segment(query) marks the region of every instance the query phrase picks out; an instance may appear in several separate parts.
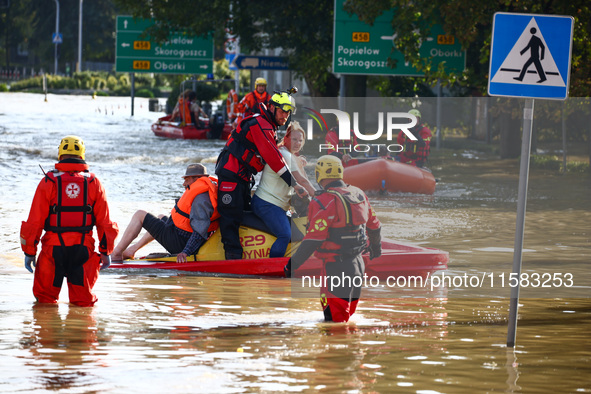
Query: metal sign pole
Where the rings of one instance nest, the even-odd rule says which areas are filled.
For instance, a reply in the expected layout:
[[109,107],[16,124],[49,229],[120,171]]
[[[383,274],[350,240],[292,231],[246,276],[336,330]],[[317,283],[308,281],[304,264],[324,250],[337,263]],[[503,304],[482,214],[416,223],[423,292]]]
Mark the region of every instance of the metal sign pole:
[[130,73],[131,79],[131,116],[134,116],[134,106],[135,88],[135,73]]
[[[531,143],[531,139],[533,124],[534,99],[526,98],[523,116],[523,128],[518,195],[516,226],[515,237],[513,265],[512,273],[510,277],[511,292],[508,329],[507,342],[507,346],[511,348],[515,346],[520,285],[524,231],[527,196]],[[511,278],[516,277],[517,282],[514,287]]]
[[[54,53],[54,74],[57,75],[58,73],[58,43],[56,40],[55,44]],[[56,4],[56,32],[55,30],[56,38],[59,34],[59,0],[54,0]]]
[[82,22],[83,4],[83,0],[79,0],[79,17],[78,44],[78,61],[76,65],[76,72],[81,72],[82,56]]

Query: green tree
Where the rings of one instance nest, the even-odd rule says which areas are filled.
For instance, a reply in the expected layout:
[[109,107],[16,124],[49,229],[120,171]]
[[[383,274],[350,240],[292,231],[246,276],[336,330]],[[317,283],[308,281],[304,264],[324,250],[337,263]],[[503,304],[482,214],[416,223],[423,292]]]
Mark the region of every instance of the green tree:
[[0,2],[0,53],[2,53],[2,64],[7,68],[11,67],[10,60],[10,48],[16,49],[20,44],[23,49],[28,49],[29,45],[29,37],[33,34],[34,30],[32,24],[32,16],[27,14],[26,2],[22,1],[9,1],[5,0]]
[[[5,64],[9,67],[9,55],[17,46],[26,47],[29,53],[29,57],[25,65],[44,68],[53,71],[54,53],[55,48],[51,38],[56,28],[56,5],[54,1],[44,0],[4,0],[5,7],[0,7],[0,47],[4,43]],[[94,0],[83,2],[83,28],[82,53],[84,61],[114,62],[115,37],[114,37],[116,9],[112,0]],[[78,59],[78,26],[79,0],[60,0],[59,30],[63,38],[63,43],[58,46],[59,67],[63,70],[64,63],[70,63],[72,71]]]
[[[571,15],[575,20],[573,49],[572,54],[571,80],[570,95],[576,97],[586,97],[591,95],[591,64],[588,60],[591,55],[591,5],[588,0],[507,0],[485,1],[461,0],[450,1],[446,0],[379,0],[375,1],[357,0],[347,0],[345,4],[346,10],[359,16],[361,20],[371,24],[380,13],[389,9],[395,9],[392,25],[397,34],[395,44],[413,65],[424,72],[429,82],[439,78],[448,84],[458,83],[466,87],[472,87],[485,94],[488,81],[488,69],[493,16],[495,12],[512,12],[542,14]],[[457,37],[467,51],[467,69],[463,74],[447,73],[441,68],[437,69],[429,68],[428,59],[422,59],[418,57],[419,40],[424,39],[430,34],[430,28],[437,22],[441,22],[446,32]]]

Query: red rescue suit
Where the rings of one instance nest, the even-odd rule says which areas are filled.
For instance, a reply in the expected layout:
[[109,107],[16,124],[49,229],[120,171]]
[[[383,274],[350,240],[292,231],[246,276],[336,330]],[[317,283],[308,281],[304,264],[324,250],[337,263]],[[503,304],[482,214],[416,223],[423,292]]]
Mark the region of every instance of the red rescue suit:
[[200,177],[189,186],[175,205],[171,212],[171,217],[175,226],[185,231],[192,233],[193,229],[190,222],[190,213],[193,202],[196,196],[203,193],[208,193],[214,211],[211,217],[211,223],[207,231],[209,233],[215,231],[219,226],[218,220],[220,216],[217,209],[217,179],[212,177]]
[[251,182],[254,183],[254,175],[262,170],[266,162],[290,187],[292,183],[292,177],[287,165],[277,147],[276,140],[276,126],[274,114],[270,113],[263,104],[260,104],[261,112],[243,120],[232,134],[219,156],[215,171],[219,178],[218,196],[220,219],[220,228],[222,240],[225,249],[226,259],[238,259],[242,257],[242,247],[239,236],[239,228],[242,221],[244,210],[249,209]]
[[423,167],[426,163],[426,161],[430,152],[430,145],[432,134],[428,127],[427,127],[422,124],[420,124],[409,130],[417,138],[417,142],[412,140],[402,131],[397,135],[397,144],[403,146],[403,150],[396,157],[403,163],[408,163],[418,167]]
[[261,105],[262,112],[245,119],[240,123],[237,129],[233,131],[218,159],[216,167],[216,174],[228,176],[250,182],[253,176],[262,170],[266,162],[280,177],[289,170],[283,158],[277,147],[276,138],[277,126],[274,121],[274,115]]
[[[94,174],[88,172],[88,165],[81,159],[68,159],[55,164],[55,170],[48,173],[38,185],[27,221],[21,224],[21,246],[24,253],[30,256],[36,256],[38,243],[41,239],[42,249],[36,264],[33,292],[39,303],[57,303],[64,276],[68,278],[69,297],[71,303],[81,306],[92,306],[98,298],[91,291],[99,275],[100,263],[100,255],[95,252],[95,243],[92,230],[96,226],[99,242],[98,248],[101,254],[111,254],[118,231],[117,223],[111,222],[104,189]],[[44,229],[46,234],[40,238]]]
[[269,105],[268,104],[272,96],[266,91],[261,94],[259,94],[256,90],[249,93],[242,99],[238,105],[238,116],[235,124],[240,124],[241,121],[247,117],[253,115],[258,112],[259,104]]
[[[362,256],[368,245],[376,251],[381,249],[380,223],[366,196],[361,189],[345,184],[341,179],[329,184],[325,191],[320,191],[310,203],[308,215],[309,224],[306,236],[291,260],[291,269],[295,271],[313,253],[324,262],[321,274],[323,285],[321,289],[321,301],[326,321],[346,322],[355,311],[361,292],[361,287],[353,285],[353,278],[364,276],[365,266]],[[331,277],[350,278],[350,283],[343,282],[333,289]]]

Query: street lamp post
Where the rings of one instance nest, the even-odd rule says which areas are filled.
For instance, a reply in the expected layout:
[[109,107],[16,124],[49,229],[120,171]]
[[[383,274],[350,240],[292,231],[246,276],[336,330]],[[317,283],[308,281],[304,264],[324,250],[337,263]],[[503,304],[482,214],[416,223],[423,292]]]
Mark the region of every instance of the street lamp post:
[[79,0],[79,24],[78,51],[78,60],[76,68],[76,71],[79,72],[81,71],[82,53],[82,18],[83,4],[83,0]]
[[[54,74],[56,74],[57,76],[58,70],[58,45],[57,41],[55,42],[54,59]],[[56,40],[59,34],[59,0],[54,0],[56,4]]]

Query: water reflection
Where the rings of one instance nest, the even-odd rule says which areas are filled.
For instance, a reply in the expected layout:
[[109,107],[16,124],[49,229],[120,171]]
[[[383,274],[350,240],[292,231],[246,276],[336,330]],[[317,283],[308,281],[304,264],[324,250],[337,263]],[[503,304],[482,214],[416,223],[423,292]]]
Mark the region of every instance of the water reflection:
[[30,350],[32,358],[26,364],[38,372],[35,382],[47,390],[54,391],[84,387],[92,383],[97,379],[88,371],[92,366],[84,364],[93,364],[97,361],[88,358],[98,347],[96,319],[92,308],[84,308],[72,306],[68,306],[65,316],[60,312],[61,308],[56,305],[42,304],[37,304],[32,308],[33,316],[28,331],[25,327],[25,332],[31,332],[22,338],[21,342],[22,348]]
[[[0,229],[4,237],[0,245],[0,391],[122,392],[344,392],[420,392],[431,393],[518,392],[591,392],[591,306],[589,287],[578,287],[577,298],[565,299],[557,288],[545,299],[522,298],[517,333],[517,348],[506,349],[508,288],[495,287],[489,298],[477,289],[472,299],[451,290],[434,298],[414,297],[408,292],[364,291],[359,308],[350,324],[325,324],[315,291],[312,298],[293,298],[289,281],[277,280],[204,277],[157,272],[102,273],[95,290],[100,300],[91,311],[62,303],[47,310],[31,309],[33,299],[30,289],[33,277],[24,271],[17,233],[41,175],[38,163],[49,169],[55,159],[56,142],[65,134],[80,134],[87,144],[89,164],[104,182],[114,219],[124,226],[138,207],[154,212],[166,212],[179,194],[177,174],[190,162],[203,160],[211,173],[222,143],[217,141],[177,141],[154,138],[148,124],[159,115],[138,109],[134,118],[120,112],[95,114],[94,108],[129,98],[50,97],[51,106],[43,103],[42,95],[2,93],[0,136],[0,183],[12,186],[0,189]],[[449,274],[511,271],[519,163],[486,154],[450,154],[432,151],[432,168],[439,181],[435,195],[371,194],[372,203],[384,225],[383,236],[445,250],[450,253]],[[525,239],[524,271],[573,272],[577,284],[588,277],[591,210],[591,182],[580,176],[559,176],[531,169]],[[37,101],[36,112],[29,109]]]
[[515,350],[512,348],[507,348],[506,352],[507,358],[505,366],[507,371],[507,387],[506,392],[512,393],[521,391],[521,387],[517,383],[519,377],[517,356]]

